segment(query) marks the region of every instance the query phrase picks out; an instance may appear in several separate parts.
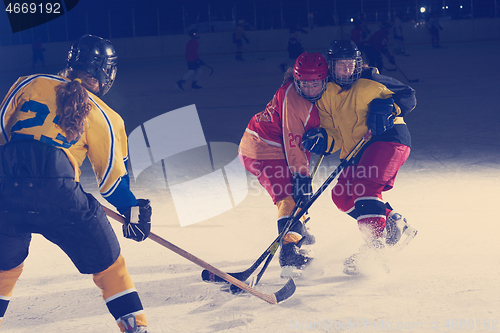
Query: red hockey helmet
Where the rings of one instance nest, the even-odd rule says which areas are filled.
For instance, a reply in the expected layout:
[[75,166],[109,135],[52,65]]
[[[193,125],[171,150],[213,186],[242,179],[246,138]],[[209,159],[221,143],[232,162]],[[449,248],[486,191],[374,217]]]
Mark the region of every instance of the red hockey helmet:
[[294,67],[294,72],[293,72],[295,80],[319,80],[326,79],[328,74],[328,68],[326,60],[323,55],[317,52],[315,53],[310,53],[304,52],[297,58]]
[[[326,88],[328,73],[328,66],[325,57],[321,54],[317,52],[315,53],[310,53],[304,52],[296,60],[293,70],[296,91],[299,95],[313,103],[321,98],[322,95]],[[311,87],[305,89],[307,85],[313,85],[317,88]]]

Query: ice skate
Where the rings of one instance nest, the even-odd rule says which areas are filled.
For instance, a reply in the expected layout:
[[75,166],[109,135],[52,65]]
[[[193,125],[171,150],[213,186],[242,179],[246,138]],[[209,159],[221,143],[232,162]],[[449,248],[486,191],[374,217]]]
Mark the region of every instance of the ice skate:
[[296,243],[287,243],[282,246],[279,257],[279,262],[282,269],[280,276],[283,278],[296,277],[300,276],[302,270],[306,268],[312,261],[313,259],[308,255],[308,251],[299,248]]
[[186,81],[182,80],[180,80],[176,82],[176,87],[182,91],[184,91],[183,84]]
[[125,333],[147,333],[147,327],[145,326],[137,326],[136,320],[134,315],[131,314],[120,318],[121,322],[123,325],[125,329]]
[[417,234],[417,230],[411,227],[410,226],[405,218],[402,217],[402,215],[394,211],[390,205],[387,202],[386,205],[391,211],[388,216],[386,222],[386,227],[384,233],[385,243],[389,246],[394,248],[399,251],[410,243]]

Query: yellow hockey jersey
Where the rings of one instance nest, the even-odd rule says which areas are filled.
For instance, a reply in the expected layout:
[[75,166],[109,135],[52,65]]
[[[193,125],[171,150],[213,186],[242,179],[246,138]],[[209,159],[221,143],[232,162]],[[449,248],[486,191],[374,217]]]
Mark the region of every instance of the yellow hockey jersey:
[[[391,98],[394,93],[383,85],[375,81],[364,79],[360,79],[347,90],[342,90],[340,86],[332,82],[327,83],[327,88],[320,100],[315,103],[318,108],[321,121],[321,127],[327,131],[328,135],[328,147],[326,151],[331,153],[341,149],[340,159],[345,158],[361,139],[367,131],[366,120],[369,109],[368,105],[374,99],[384,99]],[[405,124],[402,117],[395,117],[394,124]],[[400,108],[395,103],[396,115],[397,116],[401,113]]]
[[82,136],[77,141],[67,142],[64,131],[57,125],[58,120],[55,87],[69,81],[65,77],[54,75],[39,74],[19,78],[11,88],[0,106],[0,144],[4,144],[12,140],[23,139],[32,139],[41,141],[63,149],[75,168],[75,181],[79,181],[80,167],[87,156],[93,167],[102,196],[122,212],[132,206],[137,205],[137,201],[129,187],[129,180],[127,168],[128,154],[127,139],[123,119],[100,99],[89,91],[91,110],[86,120]]

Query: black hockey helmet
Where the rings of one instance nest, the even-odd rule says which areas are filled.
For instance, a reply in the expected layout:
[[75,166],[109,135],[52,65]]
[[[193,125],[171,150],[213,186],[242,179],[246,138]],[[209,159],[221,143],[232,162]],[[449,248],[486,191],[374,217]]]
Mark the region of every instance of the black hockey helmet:
[[106,94],[113,84],[116,76],[117,68],[117,58],[115,49],[110,41],[97,36],[89,35],[84,35],[76,40],[72,45],[69,52],[67,60],[67,67],[77,70],[81,70],[90,74],[99,81],[99,91],[95,94],[100,97]]
[[[332,78],[335,83],[342,87],[349,87],[357,81],[361,75],[362,68],[363,62],[362,58],[361,53],[355,43],[351,40],[335,40],[330,43],[328,48],[327,55],[327,60],[330,74]],[[355,65],[353,73],[348,77],[340,77],[335,74],[335,67],[338,60],[355,60]]]

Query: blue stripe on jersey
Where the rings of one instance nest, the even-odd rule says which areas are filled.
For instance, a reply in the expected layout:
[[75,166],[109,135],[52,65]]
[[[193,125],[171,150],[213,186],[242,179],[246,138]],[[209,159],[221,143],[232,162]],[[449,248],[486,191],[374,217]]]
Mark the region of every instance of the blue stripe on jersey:
[[116,320],[126,315],[141,311],[143,310],[143,307],[139,297],[137,291],[133,291],[122,295],[107,302],[106,303],[109,311]]
[[37,75],[29,76],[16,87],[9,96],[6,96],[6,101],[3,107],[0,111],[0,129],[3,135],[6,142],[10,141],[6,132],[6,127],[5,118],[8,107],[15,96],[19,91],[34,80],[38,78],[45,78],[55,80],[61,82],[67,82],[67,80],[63,78],[58,76],[45,74],[40,74],[42,75]]
[[[106,122],[109,130],[110,138],[110,147],[108,161],[106,169],[104,173],[101,181],[99,184],[99,188],[101,188],[106,182],[113,168],[114,164],[114,153],[115,137],[114,130],[110,121],[107,115],[104,111],[93,98],[89,95],[89,98],[100,111]],[[113,185],[111,188],[115,187],[117,185]]]

